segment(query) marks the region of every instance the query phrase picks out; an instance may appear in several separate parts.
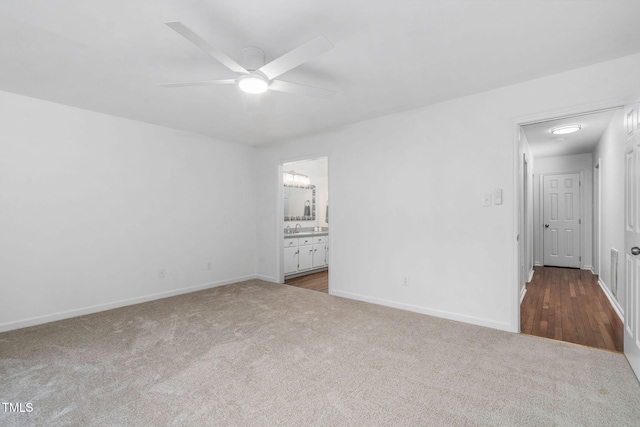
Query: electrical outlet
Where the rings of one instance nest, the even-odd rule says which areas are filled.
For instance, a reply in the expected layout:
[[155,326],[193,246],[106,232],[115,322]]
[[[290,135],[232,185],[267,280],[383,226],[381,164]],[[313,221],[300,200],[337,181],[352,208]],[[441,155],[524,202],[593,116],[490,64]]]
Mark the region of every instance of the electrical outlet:
[[401,282],[402,286],[409,286],[409,277],[407,276],[402,276],[402,280]]
[[213,261],[212,263],[211,261],[207,263],[207,270],[212,270],[213,268]]
[[487,207],[491,206],[492,195],[490,194],[483,194],[482,199],[482,205],[483,207]]
[[493,193],[493,202],[495,205],[499,205],[502,204],[503,200],[503,194],[502,189],[495,189]]
[[165,278],[166,274],[165,270],[164,269],[160,269],[158,273],[158,277],[161,278]]

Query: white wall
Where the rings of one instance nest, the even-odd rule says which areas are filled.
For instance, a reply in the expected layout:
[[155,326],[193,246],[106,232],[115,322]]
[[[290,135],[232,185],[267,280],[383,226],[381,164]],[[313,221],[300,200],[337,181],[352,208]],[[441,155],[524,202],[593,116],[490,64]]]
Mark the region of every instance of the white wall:
[[[7,329],[254,276],[278,281],[282,232],[277,165],[291,160],[329,156],[331,199],[331,290],[335,294],[506,330],[518,331],[518,181],[516,124],[538,117],[551,117],[639,98],[640,55],[635,55],[476,95],[346,126],[335,130],[254,150],[178,131],[66,107],[6,93],[0,93],[0,112],[4,120],[0,132],[0,284],[5,303],[0,314],[0,328]],[[502,187],[505,204],[482,208],[481,195]],[[399,285],[404,274],[410,277],[409,287]],[[158,279],[158,269],[166,269],[166,279]],[[215,270],[204,268],[212,258]]]
[[[7,93],[0,92],[0,257],[0,285],[3,303],[0,312],[0,330],[6,330],[236,280],[255,275],[255,224],[256,210],[252,197],[253,179],[240,172],[251,170],[252,149],[183,132],[91,112]],[[166,278],[158,278],[158,269],[166,269]],[[213,262],[213,270],[207,270],[208,261]]]
[[610,252],[612,248],[617,249],[619,253],[617,275],[618,279],[617,308],[621,314],[625,305],[624,238],[624,169],[624,144],[625,138],[624,115],[623,111],[619,110],[615,114],[600,140],[593,155],[594,166],[599,163],[601,182],[601,219],[600,242],[599,246],[601,257],[599,279],[610,292],[611,288]]
[[[262,277],[278,278],[278,260],[276,247],[279,243],[277,165],[289,159],[328,154],[331,194],[331,255],[330,286],[333,294],[417,311],[507,330],[518,331],[517,212],[516,123],[539,116],[554,117],[580,108],[586,111],[604,104],[638,96],[637,76],[640,72],[640,54],[624,58],[484,93],[355,124],[321,134],[296,139],[260,149],[255,165],[259,178],[256,198],[266,211],[258,217],[257,270]],[[503,188],[504,204],[487,208],[481,207],[481,195],[496,188]],[[407,288],[400,285],[402,274],[411,277]]]
[[545,174],[580,172],[581,181],[580,198],[581,219],[582,219],[580,239],[581,257],[581,268],[592,269],[592,259],[593,213],[592,209],[593,189],[593,157],[590,153],[577,155],[539,158],[535,159],[534,180],[534,232],[533,241],[535,265],[543,265],[543,207],[542,199],[543,195],[541,178]]

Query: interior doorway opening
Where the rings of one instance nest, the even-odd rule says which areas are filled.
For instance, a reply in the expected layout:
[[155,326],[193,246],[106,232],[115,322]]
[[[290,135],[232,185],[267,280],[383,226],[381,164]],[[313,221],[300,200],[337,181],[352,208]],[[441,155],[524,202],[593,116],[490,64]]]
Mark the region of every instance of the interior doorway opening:
[[281,246],[282,272],[282,283],[311,290],[329,293],[329,250],[330,246],[329,227],[329,170],[327,156],[282,163],[282,196],[280,201],[283,211],[281,226],[283,234],[283,242]]
[[[519,320],[520,332],[617,351],[622,351],[622,317],[619,302],[611,291],[611,277],[616,277],[601,260],[600,254],[608,254],[607,245],[612,247],[611,234],[620,234],[623,228],[622,220],[616,221],[624,209],[610,209],[602,199],[602,170],[616,156],[619,122],[622,115],[621,106],[600,110],[526,122],[519,124],[518,157],[520,202],[519,211],[519,235],[524,238],[518,250],[534,255],[531,270],[523,272],[522,254],[520,258],[520,277],[527,277],[526,283],[519,282],[520,290]],[[578,131],[573,134],[554,134],[553,130],[570,124],[577,125]],[[568,264],[562,260],[558,261],[558,254],[572,261]],[[603,223],[606,229],[603,237]]]

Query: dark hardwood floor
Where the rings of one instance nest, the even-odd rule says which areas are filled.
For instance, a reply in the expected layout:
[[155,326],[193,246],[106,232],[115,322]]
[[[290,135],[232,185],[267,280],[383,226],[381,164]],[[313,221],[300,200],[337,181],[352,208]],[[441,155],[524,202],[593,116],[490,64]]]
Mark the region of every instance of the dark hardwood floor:
[[302,288],[321,292],[328,293],[328,270],[325,271],[285,280],[285,284]]
[[527,334],[619,352],[623,352],[623,325],[598,283],[598,277],[585,270],[551,267],[534,267],[535,272],[532,281],[526,285],[527,291],[521,306],[521,332]]

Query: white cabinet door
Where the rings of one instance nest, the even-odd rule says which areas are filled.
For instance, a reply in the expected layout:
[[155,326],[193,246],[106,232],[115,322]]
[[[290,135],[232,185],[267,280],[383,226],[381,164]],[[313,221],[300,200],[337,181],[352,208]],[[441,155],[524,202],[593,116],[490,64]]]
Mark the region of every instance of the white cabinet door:
[[312,268],[313,262],[313,245],[307,245],[305,246],[299,246],[298,270],[304,270]]
[[328,267],[329,264],[329,246],[328,242],[325,246],[325,262]]
[[299,259],[298,254],[298,249],[297,245],[296,247],[290,247],[284,248],[284,273],[287,274],[297,272],[298,268],[298,263]]
[[325,248],[325,244],[317,244],[313,245],[313,268],[315,268],[322,267],[326,265]]

